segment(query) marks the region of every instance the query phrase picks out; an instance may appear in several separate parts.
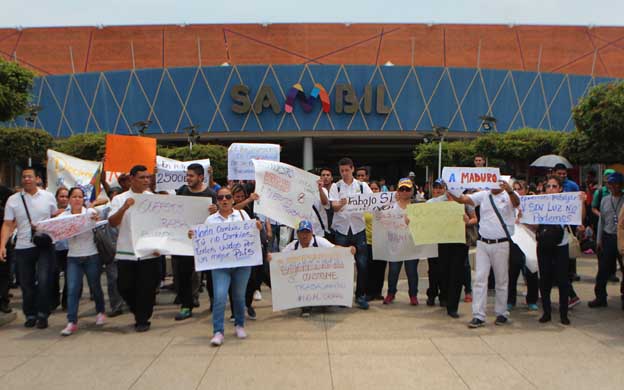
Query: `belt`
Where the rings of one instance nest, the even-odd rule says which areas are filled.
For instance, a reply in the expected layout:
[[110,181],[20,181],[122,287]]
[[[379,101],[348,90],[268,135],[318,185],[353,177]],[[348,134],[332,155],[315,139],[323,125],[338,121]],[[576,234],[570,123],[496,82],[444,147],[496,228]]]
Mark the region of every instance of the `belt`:
[[488,239],[481,237],[479,237],[479,241],[481,241],[487,244],[495,244],[509,241],[509,239],[508,238],[492,239]]

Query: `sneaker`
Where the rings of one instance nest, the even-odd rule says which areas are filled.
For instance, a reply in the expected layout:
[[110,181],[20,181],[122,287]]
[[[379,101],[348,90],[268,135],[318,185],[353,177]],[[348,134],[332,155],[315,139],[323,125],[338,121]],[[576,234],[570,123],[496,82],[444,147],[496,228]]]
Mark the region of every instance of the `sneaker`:
[[237,338],[242,339],[248,338],[247,337],[247,335],[244,328],[245,327],[237,326],[235,328],[235,333]]
[[435,297],[428,297],[426,303],[427,306],[435,306]]
[[210,342],[213,346],[218,346],[222,345],[224,340],[224,335],[220,332],[216,332],[218,333],[215,333]]
[[257,316],[255,309],[253,307],[249,306],[247,309],[248,318],[251,320],[256,320]]
[[75,323],[69,322],[67,325],[60,333],[63,336],[69,336],[76,332],[78,328],[76,324]]
[[306,318],[310,317],[311,313],[311,309],[309,308],[302,308],[301,311],[301,317]]
[[471,303],[473,300],[472,294],[470,293],[466,293],[464,298],[464,302],[469,303]]
[[37,320],[34,318],[29,318],[25,321],[24,326],[24,327],[28,328],[32,328],[36,326]]
[[419,303],[418,298],[415,296],[410,296],[410,305],[417,306]]
[[605,300],[599,299],[597,298],[589,302],[588,303],[588,307],[592,308],[607,307],[607,301]]
[[384,298],[383,303],[384,304],[390,304],[394,301],[395,297],[395,294],[390,294],[390,293]]
[[106,315],[103,313],[98,313],[96,317],[96,322],[94,323],[98,326],[101,326],[105,324],[106,320]]
[[48,320],[45,318],[38,318],[36,322],[36,327],[39,329],[44,329],[48,327]]
[[457,319],[461,316],[457,313],[459,312],[454,311],[456,312],[450,312],[446,313],[452,318]]
[[261,301],[262,299],[262,295],[260,291],[258,290],[256,290],[253,295],[253,299],[256,301]]
[[581,302],[580,298],[576,297],[572,298],[569,298],[568,304],[568,308],[570,309],[576,306],[581,303]]
[[233,323],[235,322],[235,318],[233,314],[232,314],[229,319],[229,322]]
[[192,317],[192,311],[187,308],[184,308],[180,310],[180,311],[175,317],[175,321],[182,321],[184,320]]
[[151,324],[149,321],[148,323],[142,324],[136,324],[135,327],[135,331],[139,333],[145,332],[149,330],[150,328]]
[[506,317],[502,315],[498,315],[500,316],[497,316],[495,321],[495,325],[505,325],[510,323],[510,320]]
[[473,329],[476,328],[482,327],[485,325],[485,321],[481,320],[477,318],[474,318],[469,322],[468,327]]
[[538,311],[539,309],[538,305],[534,303],[530,304],[528,304],[528,310],[531,311]]
[[366,300],[365,296],[361,296],[356,299],[356,303],[360,309],[364,310],[368,310],[369,309],[369,305],[367,301]]

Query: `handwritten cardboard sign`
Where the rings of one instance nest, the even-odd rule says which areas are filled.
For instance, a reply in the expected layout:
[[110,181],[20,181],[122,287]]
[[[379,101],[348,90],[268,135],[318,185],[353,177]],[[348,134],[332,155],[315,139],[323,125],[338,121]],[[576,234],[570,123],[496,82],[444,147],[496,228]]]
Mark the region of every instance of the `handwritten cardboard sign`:
[[306,248],[289,252],[272,254],[272,260],[270,264],[270,270],[272,286],[272,295],[273,311],[277,311],[300,307],[337,305],[352,307],[354,268],[354,260],[348,248],[335,247],[333,248]]
[[186,173],[189,165],[196,163],[200,164],[204,169],[204,183],[209,185],[210,179],[208,169],[210,166],[210,160],[208,159],[187,161],[184,162],[173,159],[166,158],[161,156],[156,156],[157,163],[156,178],[156,191],[167,191],[177,189],[186,183]]
[[191,227],[204,222],[208,216],[208,207],[212,202],[210,198],[202,197],[177,196],[146,194],[140,194],[135,197],[135,203],[129,210],[132,214],[131,222],[132,239],[135,252],[138,257],[150,256],[155,252],[165,255],[178,255],[193,256],[192,242],[188,239],[188,232]]
[[234,143],[228,148],[228,180],[254,180],[255,178],[253,159],[260,160],[276,161],[279,162],[280,158],[280,146],[275,144],[260,144]]
[[92,218],[92,214],[87,213],[81,214],[65,215],[41,221],[36,224],[36,230],[47,234],[55,241],[61,241],[73,237],[91,230],[96,226],[96,222]]
[[262,265],[262,252],[259,233],[255,219],[236,222],[227,222],[215,224],[199,225],[194,228],[194,236],[192,242],[195,259],[195,270],[200,271],[258,265]]
[[100,184],[99,180],[102,164],[99,162],[84,160],[49,149],[47,151],[47,165],[48,191],[55,193],[60,186],[69,189],[73,187],[78,187],[82,188],[86,199],[92,199],[92,195],[95,188]]
[[312,207],[315,200],[320,197],[317,181],[320,177],[284,163],[264,160],[252,160],[255,167],[256,192],[259,196],[259,200],[255,204],[255,212],[264,215],[285,225],[294,228],[298,225],[299,221],[304,219],[311,220],[316,217]]
[[465,223],[463,218],[465,211],[464,205],[459,204],[455,202],[435,202],[408,205],[409,228],[415,245],[419,245],[445,243],[465,243]]
[[395,192],[378,192],[380,193],[358,194],[360,193],[347,196],[347,203],[341,210],[342,212],[349,213],[360,213],[368,211],[375,211],[388,210],[392,208],[396,202]]
[[445,182],[447,186],[447,189],[457,195],[467,189],[496,189],[500,188],[499,181],[501,180],[499,168],[481,167],[444,167],[442,173],[442,178]]
[[582,222],[582,201],[580,196],[581,192],[567,192],[563,193],[535,195],[529,196],[520,196],[521,223],[532,224],[567,225],[580,225]]
[[415,246],[409,227],[405,224],[405,211],[395,210],[376,212],[373,213],[373,229],[372,242],[373,259],[377,260],[396,261],[400,261],[417,259],[434,258],[438,256],[437,244]]

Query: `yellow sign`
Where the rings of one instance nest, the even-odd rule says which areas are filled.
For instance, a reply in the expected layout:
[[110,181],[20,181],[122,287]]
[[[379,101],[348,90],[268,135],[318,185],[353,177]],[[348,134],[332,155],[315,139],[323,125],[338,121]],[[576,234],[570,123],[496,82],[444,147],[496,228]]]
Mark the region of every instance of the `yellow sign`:
[[464,205],[449,201],[441,202],[412,204],[407,207],[407,213],[409,220],[409,229],[415,245],[420,245],[442,243],[465,243]]

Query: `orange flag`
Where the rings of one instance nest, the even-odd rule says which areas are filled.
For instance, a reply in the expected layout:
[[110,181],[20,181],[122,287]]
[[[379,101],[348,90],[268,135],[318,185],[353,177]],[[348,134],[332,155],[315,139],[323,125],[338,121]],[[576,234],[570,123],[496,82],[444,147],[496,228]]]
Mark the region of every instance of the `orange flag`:
[[106,134],[106,146],[104,170],[111,172],[129,172],[132,167],[136,165],[143,165],[147,167],[149,173],[154,173],[156,162],[156,139],[147,137],[133,136],[116,135]]

